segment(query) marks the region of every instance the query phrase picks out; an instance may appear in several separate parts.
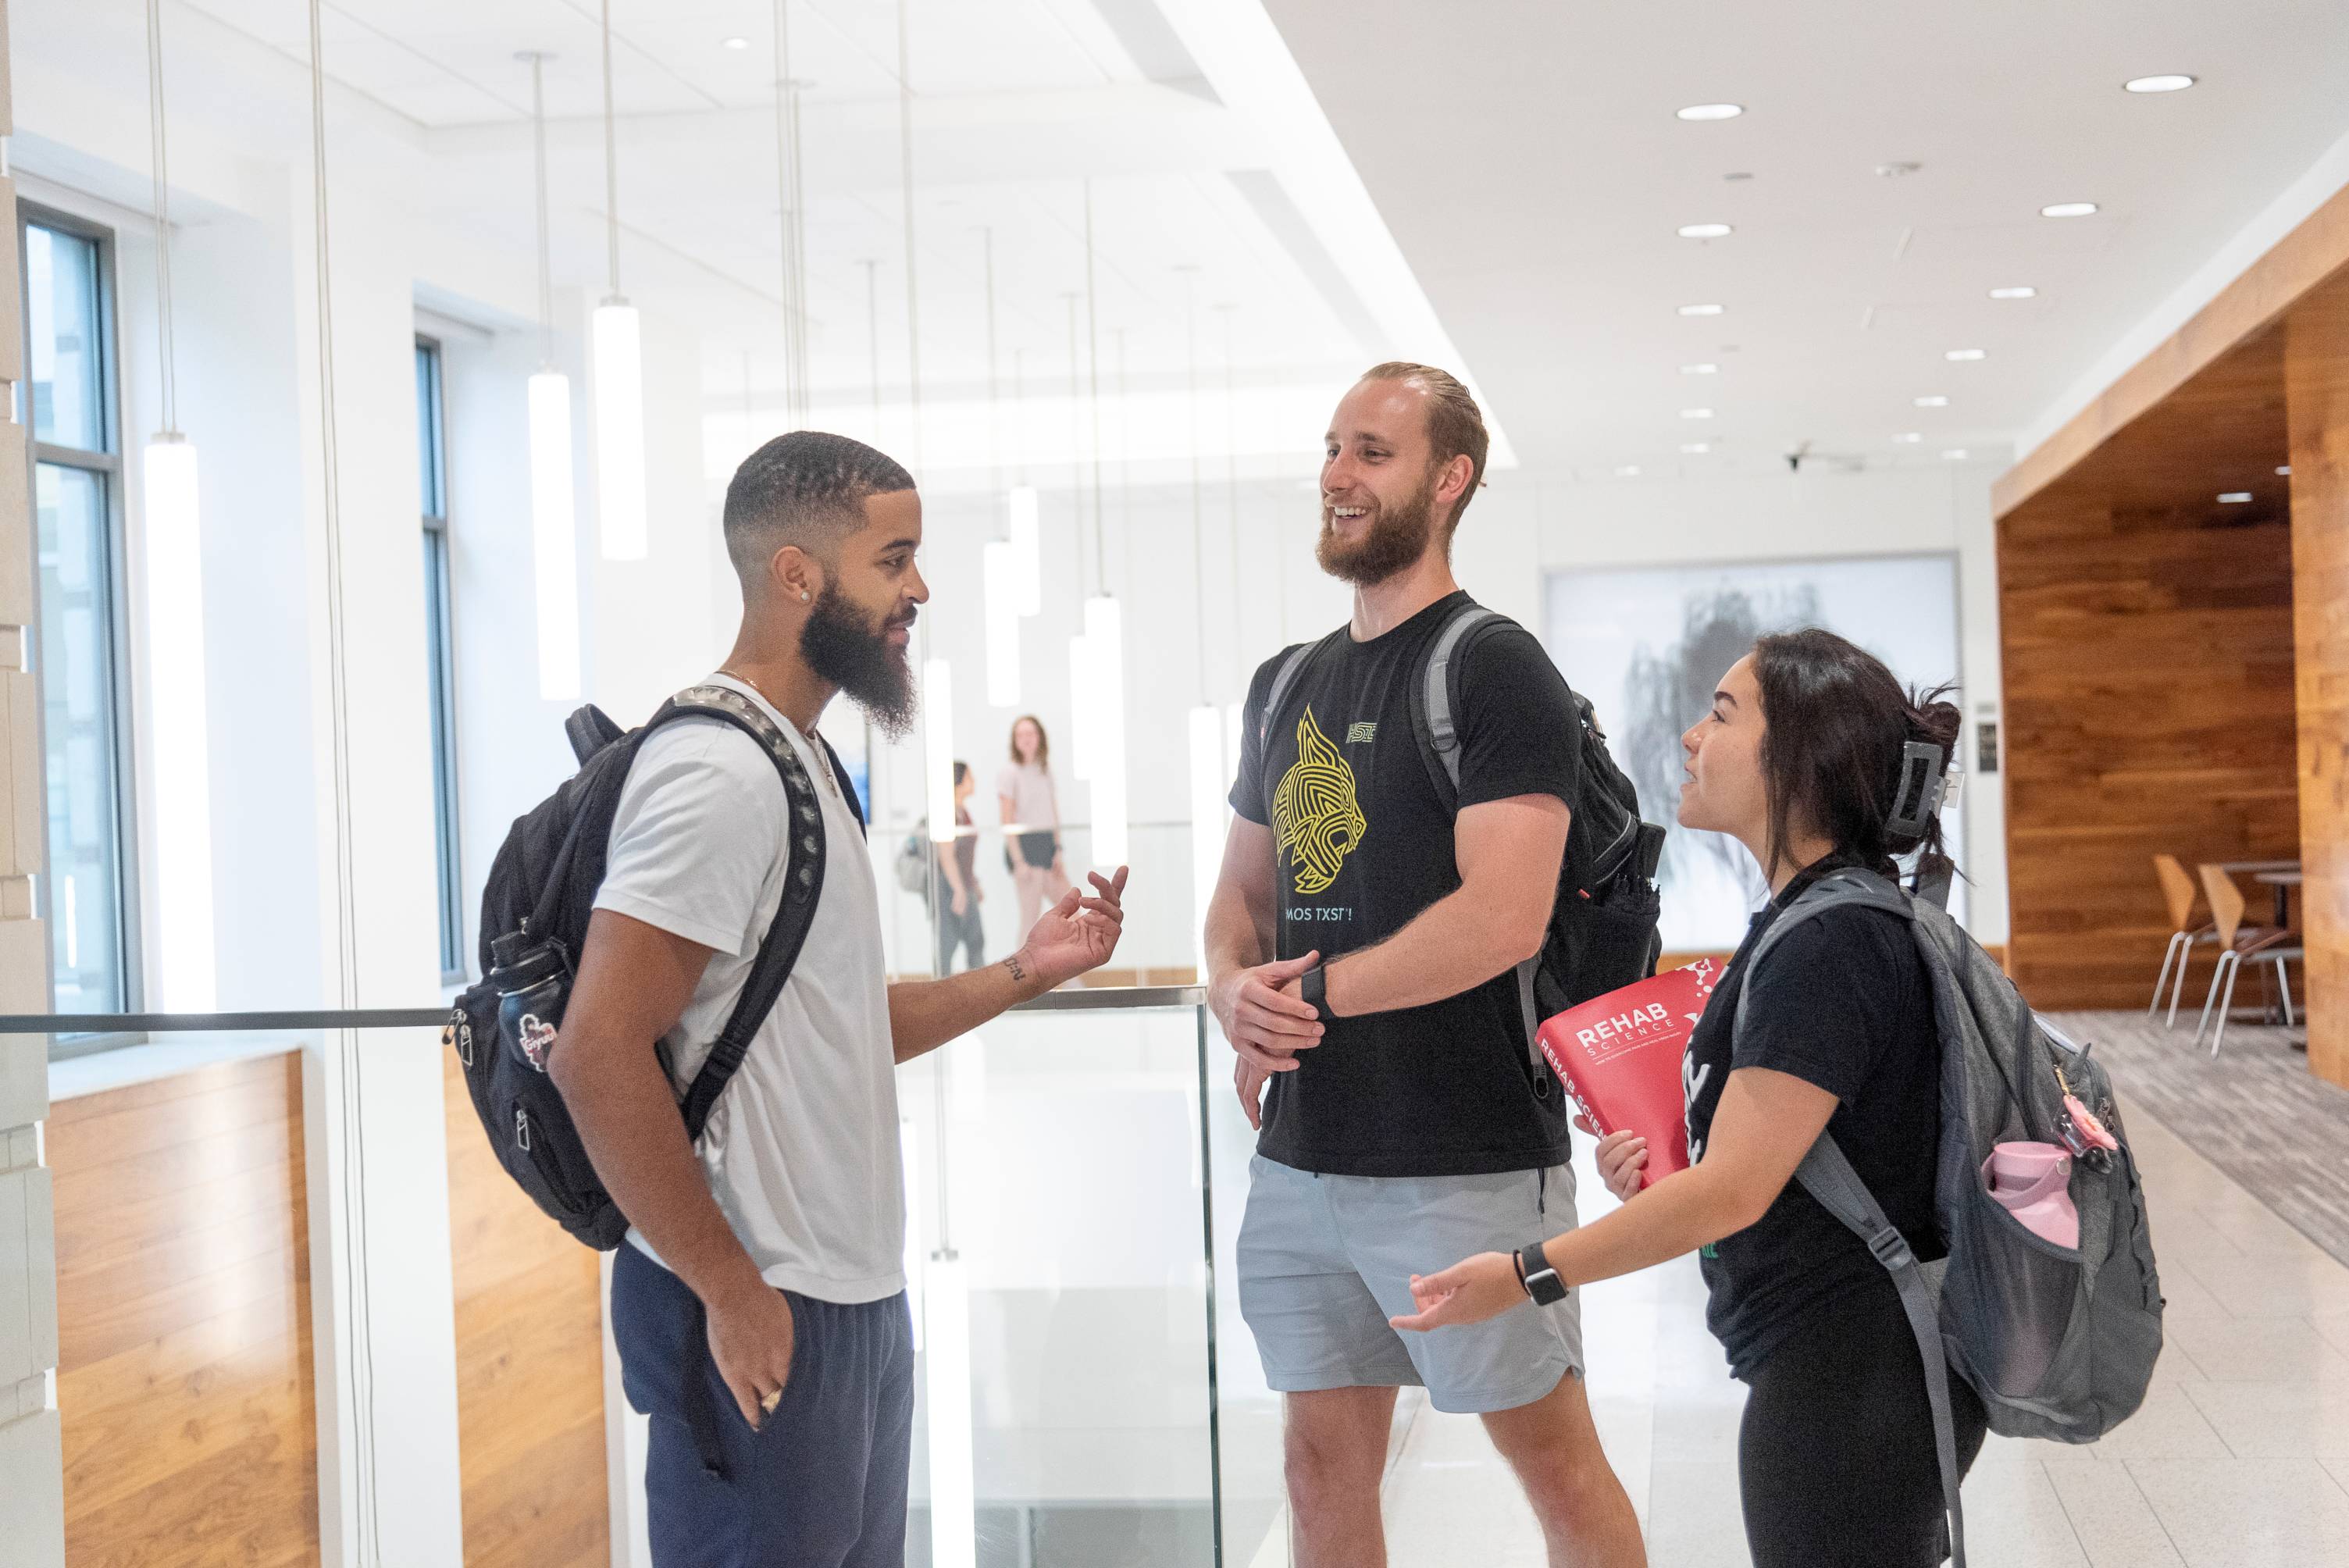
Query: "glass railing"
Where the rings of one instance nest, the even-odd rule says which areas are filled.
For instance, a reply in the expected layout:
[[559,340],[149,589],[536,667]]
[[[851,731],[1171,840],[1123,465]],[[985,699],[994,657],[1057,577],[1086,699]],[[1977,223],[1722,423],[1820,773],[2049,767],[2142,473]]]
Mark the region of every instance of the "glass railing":
[[[1129,869],[1124,934],[1112,968],[1099,980],[1108,985],[1188,984],[1197,977],[1197,934],[1203,923],[1194,885],[1192,826],[1185,820],[1134,823],[1128,830],[1124,861]],[[876,822],[867,839],[882,895],[885,934],[892,973],[918,975],[936,971],[936,938],[928,883],[929,860],[914,820]],[[1020,888],[1008,863],[1004,832],[991,822],[962,830],[971,842],[987,958],[993,960],[1010,954],[1025,933]],[[1088,823],[1073,822],[1059,828],[1062,867],[1076,885],[1095,867],[1093,831]],[[897,869],[910,841],[916,848],[907,888]],[[1220,847],[1225,824],[1217,821],[1212,830]],[[953,968],[968,967],[967,958],[957,951]]]
[[[438,1006],[397,1011],[117,1016],[97,1022],[142,1043],[54,1063],[47,1155],[55,1173],[69,1542],[341,1536],[354,1562],[600,1561],[642,1564],[644,1422],[624,1408],[605,1322],[609,1265],[539,1213],[497,1167],[440,1034]],[[1229,1088],[1229,1058],[1194,987],[1064,990],[1021,1008],[899,1071],[908,1205],[906,1266],[918,1344],[908,1568],[1152,1568],[1263,1562],[1279,1491],[1278,1411],[1238,1323],[1229,1261],[1251,1140]],[[140,1431],[223,1429],[233,1420],[250,1453],[232,1480],[209,1451],[145,1480]],[[88,1031],[89,1017],[0,1017],[0,1032]]]

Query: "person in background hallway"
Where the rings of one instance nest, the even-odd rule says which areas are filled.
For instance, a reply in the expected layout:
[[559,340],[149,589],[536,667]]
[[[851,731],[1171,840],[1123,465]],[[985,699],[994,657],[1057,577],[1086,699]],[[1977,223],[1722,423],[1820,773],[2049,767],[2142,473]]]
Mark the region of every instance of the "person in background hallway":
[[[1824,873],[1847,864],[1894,874],[1893,856],[1917,850],[1944,868],[1938,821],[1920,841],[1887,836],[1907,742],[1952,747],[1961,715],[1940,693],[1911,698],[1875,656],[1825,631],[1765,636],[1722,678],[1710,712],[1687,732],[1680,822],[1736,837],[1755,857],[1775,896],[1754,922],[1686,1048],[1690,1168],[1640,1191],[1643,1140],[1620,1131],[1601,1141],[1599,1165],[1624,1207],[1541,1250],[1569,1285],[1616,1276],[1698,1249],[1710,1293],[1708,1322],[1749,1391],[1740,1432],[1739,1468],[1745,1525],[1754,1568],[1930,1568],[1948,1556],[1942,1492],[1923,1367],[1893,1282],[1865,1244],[1791,1178],[1822,1130],[1830,1132],[1921,1262],[1946,1256],[1934,1214],[1940,1050],[1930,978],[1907,921],[1883,911],[1846,905],[1795,925],[1752,979],[1742,1030],[1732,1030],[1748,954],[1778,914]],[[1525,1313],[1518,1259],[1491,1252],[1412,1283],[1418,1310],[1396,1322],[1436,1340]],[[1970,1467],[1984,1439],[1985,1410],[1954,1370],[1949,1377],[1961,1462]]]
[[1040,718],[1025,715],[1014,722],[1009,739],[1009,762],[999,770],[998,782],[1000,815],[1006,839],[1006,860],[1019,894],[1022,927],[1032,922],[1038,910],[1065,895],[1070,887],[1058,830],[1061,822],[1056,789],[1050,769],[1049,738]]
[[1566,683],[1534,637],[1514,627],[1479,642],[1463,670],[1457,816],[1434,791],[1419,749],[1409,701],[1431,637],[1467,600],[1450,573],[1450,543],[1484,469],[1488,438],[1474,398],[1454,377],[1426,366],[1389,363],[1371,369],[1338,405],[1322,466],[1319,564],[1354,590],[1351,624],[1317,645],[1275,713],[1266,707],[1286,651],[1258,670],[1249,694],[1225,860],[1206,918],[1210,1006],[1237,1053],[1236,1088],[1259,1139],[1237,1251],[1241,1307],[1285,1409],[1284,1459],[1296,1568],[1378,1568],[1386,1559],[1379,1498],[1397,1387],[1423,1384],[1437,1409],[1477,1413],[1531,1500],[1554,1568],[1631,1568],[1645,1562],[1636,1514],[1602,1452],[1585,1387],[1577,1297],[1442,1339],[1398,1335],[1388,1319],[1409,1309],[1413,1272],[1474,1249],[1523,1243],[1576,1222],[1565,1095],[1534,1068],[1513,970],[1541,945],[1558,882],[1580,762],[1579,726]]
[[816,721],[841,691],[893,737],[907,730],[916,706],[905,647],[927,589],[916,566],[923,511],[909,474],[880,451],[843,437],[795,431],[760,447],[733,476],[723,507],[724,540],[744,590],[744,619],[719,680],[766,708],[817,783],[826,862],[815,917],[780,999],[758,1029],[698,1144],[688,1142],[678,1105],[736,1002],[796,859],[781,783],[760,742],[719,720],[678,720],[649,738],[633,765],[612,825],[608,862],[550,1070],[608,1193],[634,1224],[612,1267],[611,1319],[629,1403],[652,1418],[645,1482],[653,1561],[668,1568],[905,1568],[913,1390],[895,1068],[1108,959],[1118,943],[1125,872],[1060,900],[1005,963],[948,979],[886,984],[877,896],[855,804],[843,794]]
[[980,906],[985,895],[976,875],[977,844],[975,823],[967,805],[977,787],[968,763],[958,759],[952,765],[956,832],[952,845],[938,847],[941,907],[936,915],[937,961],[935,973],[940,976],[951,973],[957,948],[964,954],[966,969],[976,969],[984,965],[984,930]]

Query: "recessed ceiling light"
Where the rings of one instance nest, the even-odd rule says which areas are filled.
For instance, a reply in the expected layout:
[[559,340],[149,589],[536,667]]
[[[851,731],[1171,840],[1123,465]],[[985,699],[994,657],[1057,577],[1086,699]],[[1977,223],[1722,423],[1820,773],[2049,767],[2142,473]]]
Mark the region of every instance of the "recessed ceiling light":
[[1714,418],[1714,410],[1709,407],[1683,408],[1681,412],[1682,418],[1693,420],[1709,419]]
[[2239,504],[2251,502],[2254,499],[2251,491],[2232,491],[2220,493],[2217,498],[2219,502],[2226,504]]
[[1914,406],[1920,407],[1940,407],[1948,406],[1950,399],[1945,396],[1938,395],[1920,396],[1913,399]]
[[2027,285],[1993,287],[1988,291],[1989,297],[1995,300],[2017,300],[2035,297],[2037,291],[2034,287]]
[[1680,238],[1702,240],[1724,237],[1733,232],[1733,227],[1727,223],[1703,222],[1680,226],[1676,232]]
[[1681,453],[1692,455],[1703,455],[1709,453],[1712,449],[1711,444],[1707,442],[1683,443],[1680,448]]
[[1678,314],[1683,317],[1704,316],[1713,316],[1723,314],[1723,307],[1717,304],[1699,304],[1678,306]]
[[2274,471],[2279,477],[2288,477],[2292,474],[2292,470],[2290,465],[2282,465],[2276,468]]
[[2085,201],[2057,202],[2044,206],[2040,211],[2042,216],[2049,218],[2073,218],[2092,215],[2099,211],[2097,203]]
[[1923,438],[1921,432],[1906,432],[1896,434],[1892,438],[1897,444],[1920,444]]
[[1685,107],[1676,110],[1676,118],[1684,121],[1716,121],[1736,118],[1744,112],[1743,106],[1733,103],[1711,103]]
[[1713,375],[1719,372],[1720,366],[1715,363],[1705,362],[1682,365],[1680,368],[1682,373],[1687,375]]
[[734,36],[724,39],[722,47],[731,51],[742,51],[749,49],[750,42],[746,37]]
[[1951,362],[1970,362],[1984,360],[1987,352],[1980,348],[1960,348],[1946,351],[1945,359]]
[[1968,450],[1963,449],[1944,449],[1940,455],[1945,460],[1961,461],[1967,459],[1969,456]]
[[1625,465],[1617,467],[1614,470],[1615,476],[1627,478],[1639,476],[1641,472],[1641,469],[1636,465]]
[[2182,90],[2196,85],[2198,78],[2190,75],[2176,74],[2164,74],[2143,77],[2127,81],[2124,86],[2126,91],[2141,94],[2158,94]]

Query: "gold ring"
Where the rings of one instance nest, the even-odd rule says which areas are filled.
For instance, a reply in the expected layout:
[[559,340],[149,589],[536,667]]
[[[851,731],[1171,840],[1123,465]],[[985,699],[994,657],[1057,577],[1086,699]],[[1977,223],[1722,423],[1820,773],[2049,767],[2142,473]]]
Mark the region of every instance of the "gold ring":
[[761,1403],[762,1410],[766,1413],[771,1415],[779,1406],[782,1391],[779,1389],[762,1397]]

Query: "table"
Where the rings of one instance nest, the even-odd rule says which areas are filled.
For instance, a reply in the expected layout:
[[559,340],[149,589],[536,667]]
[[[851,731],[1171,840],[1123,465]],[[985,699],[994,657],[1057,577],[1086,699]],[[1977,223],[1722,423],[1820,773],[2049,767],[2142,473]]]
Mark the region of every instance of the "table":
[[2303,874],[2300,866],[2295,862],[2257,871],[2252,880],[2274,888],[2274,925],[2280,930],[2289,928],[2289,904],[2290,890],[2302,885]]

